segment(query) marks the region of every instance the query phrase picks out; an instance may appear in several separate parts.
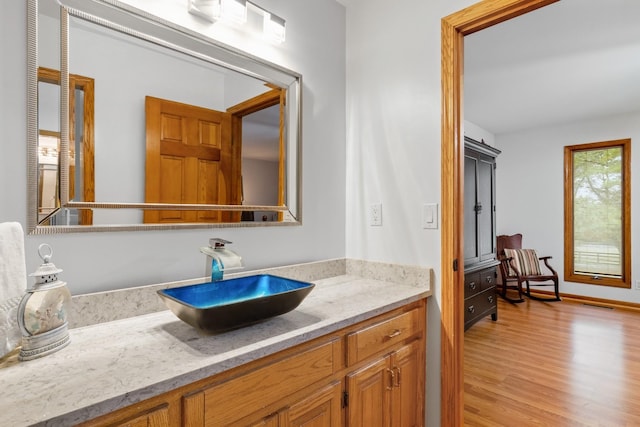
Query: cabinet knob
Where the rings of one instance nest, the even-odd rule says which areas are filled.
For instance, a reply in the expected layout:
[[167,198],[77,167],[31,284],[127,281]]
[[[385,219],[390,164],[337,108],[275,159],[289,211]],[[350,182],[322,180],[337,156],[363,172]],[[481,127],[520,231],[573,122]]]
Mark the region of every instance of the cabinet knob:
[[475,311],[475,307],[472,305],[467,308],[467,309],[470,313],[474,313]]
[[475,290],[477,286],[476,285],[475,281],[471,282],[468,283],[469,287],[471,290]]
[[489,303],[493,303],[494,299],[494,296],[493,295],[489,295],[488,298],[487,297]]
[[486,282],[490,284],[493,282],[493,278],[491,276],[487,276],[486,278]]

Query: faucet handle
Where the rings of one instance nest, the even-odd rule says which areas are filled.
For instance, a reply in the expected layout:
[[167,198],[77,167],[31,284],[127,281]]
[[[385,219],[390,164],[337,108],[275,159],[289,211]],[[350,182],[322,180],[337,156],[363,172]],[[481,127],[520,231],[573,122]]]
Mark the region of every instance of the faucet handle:
[[233,242],[224,239],[218,238],[210,238],[209,241],[209,246],[216,249],[219,248],[224,248],[226,243],[227,244],[231,244]]

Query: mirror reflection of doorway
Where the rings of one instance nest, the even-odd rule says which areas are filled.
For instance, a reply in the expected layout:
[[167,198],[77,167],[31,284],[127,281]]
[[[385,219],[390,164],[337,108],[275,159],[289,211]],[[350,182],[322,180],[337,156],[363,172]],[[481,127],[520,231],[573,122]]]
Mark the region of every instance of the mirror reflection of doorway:
[[[227,111],[232,112],[232,122],[234,143],[242,147],[242,163],[241,168],[242,184],[239,189],[243,205],[266,206],[283,206],[285,198],[286,175],[285,156],[285,118],[286,90],[272,86],[271,90],[230,107]],[[241,219],[245,221],[255,221],[262,222],[283,220],[283,214],[279,212],[267,211],[245,211]],[[252,164],[258,169],[252,169]]]
[[[284,91],[278,87],[239,103],[223,111],[219,111],[188,104],[146,96],[146,134],[145,203],[151,203],[268,206],[284,205],[285,168],[284,163]],[[144,223],[177,223],[259,221],[281,221],[282,214],[271,211],[229,211],[145,210]]]
[[[279,196],[280,146],[280,128],[272,125],[279,122],[280,106],[274,105],[242,117],[242,133],[243,157],[242,161],[243,193],[243,204],[261,206],[275,206],[280,203]],[[271,211],[249,211],[243,214],[243,221],[278,221],[278,213]]]
[[[60,126],[60,71],[40,66],[38,70],[38,118],[39,122],[38,157],[38,222],[42,225],[91,225],[93,221],[93,212],[87,209],[67,209],[60,206]],[[69,199],[76,201],[95,201],[94,165],[94,79],[87,77],[69,74],[69,158],[68,163]]]

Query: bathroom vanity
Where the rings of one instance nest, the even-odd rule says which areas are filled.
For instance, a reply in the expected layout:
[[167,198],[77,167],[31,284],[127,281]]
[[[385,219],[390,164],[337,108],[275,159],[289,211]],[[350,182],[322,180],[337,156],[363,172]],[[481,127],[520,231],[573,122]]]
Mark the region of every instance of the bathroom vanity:
[[344,426],[345,416],[349,425],[382,425],[384,419],[392,419],[392,425],[422,425],[424,417],[425,301],[420,300],[354,325],[207,378],[87,422],[84,426],[140,425],[167,426],[219,426],[236,425],[301,426],[313,418],[315,426]]
[[[426,300],[430,295],[430,269],[348,260],[338,260],[262,271],[314,282],[316,286],[299,307],[288,313],[251,326],[215,335],[204,335],[166,310],[70,329],[71,342],[67,348],[41,359],[19,363],[2,369],[3,398],[0,402],[0,425],[98,426],[129,425],[179,426],[264,425],[274,426],[303,425],[312,419],[320,425],[379,425],[384,418],[394,425],[423,425],[425,394]],[[156,288],[148,287],[149,297],[157,299]],[[115,296],[104,295],[114,306]]]

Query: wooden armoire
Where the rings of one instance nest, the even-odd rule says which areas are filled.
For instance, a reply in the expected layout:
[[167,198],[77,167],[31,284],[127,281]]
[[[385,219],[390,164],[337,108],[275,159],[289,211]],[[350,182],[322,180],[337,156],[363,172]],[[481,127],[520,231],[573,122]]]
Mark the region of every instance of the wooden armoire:
[[500,150],[481,142],[465,137],[464,174],[464,263],[465,281],[464,320],[465,330],[484,317],[491,314],[493,321],[497,320],[496,284],[498,264],[496,250],[496,215],[495,178],[496,158],[500,154]]

